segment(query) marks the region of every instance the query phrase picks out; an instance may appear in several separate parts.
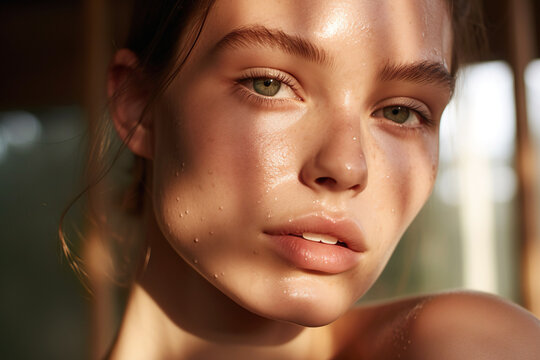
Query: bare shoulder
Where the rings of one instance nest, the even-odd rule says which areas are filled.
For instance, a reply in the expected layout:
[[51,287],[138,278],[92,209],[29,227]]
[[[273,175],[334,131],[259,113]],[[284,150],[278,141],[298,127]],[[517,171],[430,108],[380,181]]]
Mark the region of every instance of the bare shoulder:
[[403,358],[418,359],[487,359],[495,360],[500,359],[531,360],[540,358],[540,322],[531,314],[519,306],[503,300],[495,296],[476,292],[457,292],[444,294],[426,298],[414,312],[415,314],[404,327],[404,331],[408,332],[407,351]]
[[441,360],[484,359],[496,360],[500,359],[531,360],[540,358],[540,322],[530,313],[516,305],[491,295],[474,292],[454,292],[399,300],[386,303],[362,307],[351,311],[343,322],[347,324],[338,333],[340,339],[344,340],[336,358],[341,359],[411,359],[418,360],[437,359]]

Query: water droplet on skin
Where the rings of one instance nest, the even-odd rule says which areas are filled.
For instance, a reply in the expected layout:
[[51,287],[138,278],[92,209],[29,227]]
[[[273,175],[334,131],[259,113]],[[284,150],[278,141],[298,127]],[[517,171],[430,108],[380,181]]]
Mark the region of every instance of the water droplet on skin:
[[308,260],[306,256],[304,259],[306,262]]
[[386,179],[390,179],[390,176],[388,175],[385,176]]
[[195,242],[193,243],[198,243],[199,241],[200,240],[196,237],[196,239],[195,237],[193,241]]
[[273,216],[270,214],[271,213],[267,214],[267,219],[269,219]]
[[212,235],[215,233],[213,231],[209,231],[209,235],[213,236]]
[[261,204],[261,200],[257,200],[256,204],[257,202],[257,204]]
[[185,167],[185,162],[182,162],[181,164],[181,168],[184,169]]
[[219,206],[218,210],[219,209],[221,212],[223,210],[223,206]]
[[185,210],[185,214],[188,215],[189,214],[189,210]]
[[176,197],[176,198],[177,203],[180,199],[179,197]]
[[213,171],[212,170],[208,170],[208,174],[211,175],[213,174]]
[[179,215],[180,218],[183,218],[183,214],[181,212]]
[[395,213],[395,209],[393,207],[391,210],[392,213]]
[[289,218],[288,221],[290,223],[292,223],[292,218]]
[[346,165],[346,169],[349,171],[351,171],[352,167],[351,165]]
[[216,280],[218,278],[218,274],[214,274],[213,276]]
[[220,272],[220,275],[223,276],[225,275],[224,272]]

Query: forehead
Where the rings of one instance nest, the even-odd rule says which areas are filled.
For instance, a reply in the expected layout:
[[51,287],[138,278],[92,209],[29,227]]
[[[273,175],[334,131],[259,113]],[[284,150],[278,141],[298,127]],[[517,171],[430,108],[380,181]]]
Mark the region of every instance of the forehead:
[[371,63],[379,64],[388,61],[404,63],[424,61],[428,60],[443,63],[447,68],[450,66],[452,39],[451,23],[446,0],[274,0],[217,0],[209,15],[203,36],[200,40],[208,46],[214,45],[227,34],[246,25],[261,25],[303,38],[323,48],[338,64],[352,61],[359,65]]

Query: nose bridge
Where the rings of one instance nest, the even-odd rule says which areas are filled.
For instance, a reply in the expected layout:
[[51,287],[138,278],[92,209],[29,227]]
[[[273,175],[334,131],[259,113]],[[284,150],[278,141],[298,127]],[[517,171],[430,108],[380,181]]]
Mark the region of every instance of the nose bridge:
[[351,190],[356,193],[361,191],[367,186],[367,165],[364,154],[364,148],[362,138],[362,133],[359,115],[355,115],[345,106],[323,115],[331,118],[323,119],[328,125],[326,133],[315,150],[312,157],[304,165],[301,175],[303,182],[317,191],[342,191]]

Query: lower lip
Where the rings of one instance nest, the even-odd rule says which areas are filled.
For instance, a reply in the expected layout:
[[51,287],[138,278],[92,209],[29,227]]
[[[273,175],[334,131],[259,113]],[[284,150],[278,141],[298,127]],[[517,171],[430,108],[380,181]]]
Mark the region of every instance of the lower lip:
[[348,248],[336,245],[325,244],[318,242],[310,241],[300,237],[291,235],[273,235],[267,234],[270,238],[275,251],[283,258],[298,268],[308,270],[321,272],[331,274],[336,274],[344,272],[353,268],[359,263],[362,253],[354,251]]

